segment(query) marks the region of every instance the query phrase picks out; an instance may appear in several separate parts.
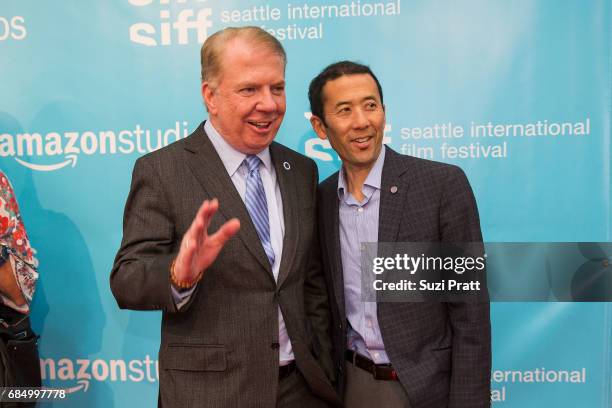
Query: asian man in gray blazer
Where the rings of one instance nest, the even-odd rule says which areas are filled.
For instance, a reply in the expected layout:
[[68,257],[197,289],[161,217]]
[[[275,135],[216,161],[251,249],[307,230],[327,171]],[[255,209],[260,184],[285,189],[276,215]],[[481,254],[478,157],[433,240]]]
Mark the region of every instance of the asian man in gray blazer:
[[377,407],[428,408],[475,408],[490,406],[491,343],[488,295],[478,302],[365,302],[362,297],[360,251],[362,243],[373,242],[465,243],[482,241],[475,199],[465,175],[458,167],[402,155],[383,145],[385,118],[382,88],[377,78],[367,66],[344,60],[326,67],[310,84],[309,95],[312,112],[311,123],[318,136],[329,141],[342,160],[342,169],[320,184],[318,213],[324,264],[331,297],[335,355],[338,372],[338,386],[347,408]]
[[340,403],[328,378],[332,373],[328,302],[325,284],[319,263],[315,213],[317,170],[313,161],[273,141],[285,114],[285,52],[277,40],[259,27],[227,28],[208,38],[202,48],[202,96],[210,117],[189,136],[137,160],[125,209],[123,238],[111,274],[111,289],[120,307],[135,310],[163,310],[159,355],[159,405],[165,407],[324,407]]

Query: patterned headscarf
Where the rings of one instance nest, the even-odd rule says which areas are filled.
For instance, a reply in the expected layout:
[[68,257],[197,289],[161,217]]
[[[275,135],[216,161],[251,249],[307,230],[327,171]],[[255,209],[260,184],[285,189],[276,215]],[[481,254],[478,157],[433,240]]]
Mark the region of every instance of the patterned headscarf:
[[20,288],[27,303],[21,306],[17,306],[9,299],[0,293],[0,301],[6,305],[22,313],[28,313],[38,275],[37,269],[38,263],[35,257],[35,250],[31,247],[19,210],[12,186],[5,174],[0,171],[0,248],[4,254],[8,254],[9,260],[17,283]]

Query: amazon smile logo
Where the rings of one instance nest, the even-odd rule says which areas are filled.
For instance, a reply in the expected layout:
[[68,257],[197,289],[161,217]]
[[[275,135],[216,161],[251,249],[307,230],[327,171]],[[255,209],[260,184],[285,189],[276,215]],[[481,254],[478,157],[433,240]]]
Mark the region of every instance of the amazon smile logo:
[[142,154],[154,151],[189,135],[188,123],[176,121],[174,127],[163,129],[145,129],[139,123],[132,129],[92,131],[76,131],[37,133],[22,133],[12,134],[4,133],[0,134],[0,157],[6,158],[12,157],[21,165],[32,170],[47,172],[76,167],[80,155],[90,156],[97,155],[109,155],[138,153]]
[[69,394],[80,392],[87,392],[92,382],[157,382],[159,377],[158,361],[146,355],[144,359],[122,360],[124,359],[111,360],[97,359],[93,360],[87,359],[72,359],[68,358],[54,359],[50,358],[40,359],[41,379],[48,381],[53,388],[62,388]]

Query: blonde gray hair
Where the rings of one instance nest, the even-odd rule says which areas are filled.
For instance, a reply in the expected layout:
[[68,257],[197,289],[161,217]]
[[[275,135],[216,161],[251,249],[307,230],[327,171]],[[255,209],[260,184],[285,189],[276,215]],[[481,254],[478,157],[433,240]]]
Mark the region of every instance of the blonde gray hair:
[[285,66],[287,61],[285,50],[279,41],[273,36],[261,28],[254,26],[247,26],[245,27],[229,27],[216,32],[206,39],[201,49],[201,80],[215,84],[219,77],[222,71],[221,60],[222,52],[227,43],[236,38],[242,38],[254,44],[263,46],[277,54],[281,57]]

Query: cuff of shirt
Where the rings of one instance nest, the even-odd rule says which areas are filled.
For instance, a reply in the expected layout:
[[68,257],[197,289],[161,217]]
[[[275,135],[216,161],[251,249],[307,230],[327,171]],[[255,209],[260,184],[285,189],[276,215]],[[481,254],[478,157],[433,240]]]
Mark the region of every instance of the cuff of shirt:
[[170,285],[171,289],[172,296],[175,304],[179,311],[184,305],[188,303],[191,297],[197,286],[197,284],[192,287],[188,289],[178,289],[172,285]]

